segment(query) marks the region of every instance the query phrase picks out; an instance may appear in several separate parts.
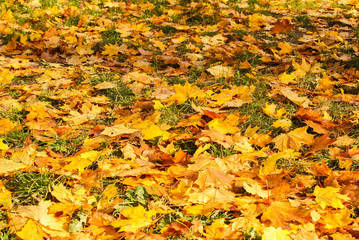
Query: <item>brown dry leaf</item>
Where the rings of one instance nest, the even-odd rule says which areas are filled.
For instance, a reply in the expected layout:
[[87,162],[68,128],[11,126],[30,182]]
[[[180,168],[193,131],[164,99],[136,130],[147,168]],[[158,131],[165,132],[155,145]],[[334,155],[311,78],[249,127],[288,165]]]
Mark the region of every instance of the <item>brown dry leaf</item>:
[[352,138],[347,135],[343,135],[343,136],[337,138],[337,139],[334,143],[333,141],[333,145],[338,146],[350,146],[354,144],[357,140],[357,139]]
[[274,25],[271,29],[272,33],[274,34],[287,33],[293,30],[294,25],[290,23],[291,22],[287,19],[278,19],[274,24]]

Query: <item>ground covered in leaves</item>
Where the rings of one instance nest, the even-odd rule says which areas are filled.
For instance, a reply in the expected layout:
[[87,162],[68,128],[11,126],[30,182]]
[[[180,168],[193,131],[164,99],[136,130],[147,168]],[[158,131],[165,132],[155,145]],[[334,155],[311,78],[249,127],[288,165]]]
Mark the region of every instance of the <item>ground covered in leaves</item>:
[[260,239],[354,239],[359,237],[359,126],[359,51],[358,0],[327,1],[315,0],[292,1],[226,0],[193,1],[183,0],[113,1],[107,0],[4,0],[0,6],[0,147],[0,239]]

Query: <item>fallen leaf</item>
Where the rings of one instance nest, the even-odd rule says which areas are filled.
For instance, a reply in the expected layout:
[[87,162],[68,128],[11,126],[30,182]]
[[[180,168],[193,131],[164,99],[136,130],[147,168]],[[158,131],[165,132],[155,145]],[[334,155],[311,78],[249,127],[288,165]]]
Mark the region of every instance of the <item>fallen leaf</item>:
[[341,200],[345,201],[349,201],[351,199],[347,196],[343,195],[339,193],[340,188],[328,187],[322,188],[318,186],[316,186],[314,190],[315,200],[321,207],[323,210],[328,206],[336,208],[344,208],[345,206],[343,205]]

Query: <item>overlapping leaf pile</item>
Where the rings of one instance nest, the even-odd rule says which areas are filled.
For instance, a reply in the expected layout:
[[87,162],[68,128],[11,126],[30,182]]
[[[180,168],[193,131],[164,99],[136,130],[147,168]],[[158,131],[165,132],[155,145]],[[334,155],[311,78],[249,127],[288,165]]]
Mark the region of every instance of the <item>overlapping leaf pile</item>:
[[193,1],[179,0],[157,1],[5,0],[0,5],[0,67],[0,115],[1,233],[9,238],[34,239],[167,239],[329,239],[354,239],[359,237],[358,215],[359,211],[359,149],[359,108],[359,49],[358,2],[354,0],[326,1],[233,1],[229,0]]

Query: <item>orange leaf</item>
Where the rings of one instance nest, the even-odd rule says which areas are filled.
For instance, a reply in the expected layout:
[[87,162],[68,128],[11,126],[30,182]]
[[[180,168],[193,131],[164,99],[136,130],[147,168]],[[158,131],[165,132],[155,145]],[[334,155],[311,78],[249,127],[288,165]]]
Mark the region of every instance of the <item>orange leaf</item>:
[[290,23],[291,22],[287,19],[278,19],[275,23],[271,30],[273,34],[288,33],[288,32],[293,30],[294,25]]

